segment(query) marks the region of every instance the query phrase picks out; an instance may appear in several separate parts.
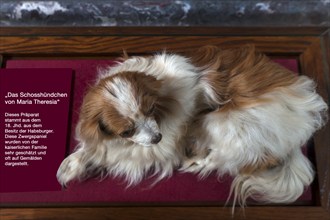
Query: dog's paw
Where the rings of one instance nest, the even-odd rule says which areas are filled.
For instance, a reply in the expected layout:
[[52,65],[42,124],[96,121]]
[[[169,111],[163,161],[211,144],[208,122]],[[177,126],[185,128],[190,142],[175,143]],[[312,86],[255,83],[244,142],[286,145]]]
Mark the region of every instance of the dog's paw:
[[201,171],[205,166],[205,162],[206,158],[194,157],[193,158],[189,158],[184,161],[179,170],[182,172],[186,172],[197,173]]
[[61,163],[61,164],[57,172],[57,178],[58,182],[62,185],[63,188],[66,188],[67,184],[72,180],[78,177],[82,174],[83,170],[83,167],[81,163],[80,165],[80,160],[73,154],[69,156]]

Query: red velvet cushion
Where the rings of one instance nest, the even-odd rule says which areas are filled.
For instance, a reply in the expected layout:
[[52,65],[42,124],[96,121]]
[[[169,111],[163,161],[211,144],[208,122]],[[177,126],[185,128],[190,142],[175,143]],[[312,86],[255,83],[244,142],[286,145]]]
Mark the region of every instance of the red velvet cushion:
[[[153,180],[145,180],[140,185],[126,189],[124,184],[121,180],[117,179],[108,178],[102,181],[97,179],[93,179],[80,183],[75,182],[70,184],[67,190],[49,192],[0,193],[0,202],[3,204],[36,204],[34,203],[52,204],[75,203],[73,204],[100,203],[132,203],[141,202],[146,203],[151,202],[164,203],[171,202],[198,203],[217,202],[221,204],[225,202],[228,196],[231,180],[230,176],[218,179],[214,174],[200,181],[195,175],[187,174],[175,173],[171,178],[163,180],[153,187],[149,187]],[[74,138],[74,132],[82,99],[88,85],[93,84],[95,77],[98,68],[103,68],[109,65],[113,65],[114,61],[104,60],[8,60],[5,68],[72,68],[74,71],[74,90],[71,133],[70,140],[70,153],[74,148],[76,144]],[[297,60],[293,59],[274,60],[297,73]],[[309,203],[312,198],[311,190],[307,190],[299,200],[305,203]],[[21,183],[24,184],[24,179]]]

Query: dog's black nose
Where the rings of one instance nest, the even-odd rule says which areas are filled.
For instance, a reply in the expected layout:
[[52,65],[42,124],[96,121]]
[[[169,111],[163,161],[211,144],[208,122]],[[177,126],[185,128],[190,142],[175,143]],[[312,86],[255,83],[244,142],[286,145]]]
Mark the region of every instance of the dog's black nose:
[[153,144],[156,144],[160,142],[162,138],[162,134],[160,133],[158,133],[156,134],[152,137],[151,143]]

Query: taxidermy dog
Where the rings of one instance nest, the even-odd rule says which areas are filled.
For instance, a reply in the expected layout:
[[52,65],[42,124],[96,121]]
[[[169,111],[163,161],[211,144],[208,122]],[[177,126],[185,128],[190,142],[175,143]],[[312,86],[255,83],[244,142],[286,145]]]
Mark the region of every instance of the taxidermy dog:
[[156,181],[171,175],[174,169],[181,165],[183,154],[182,143],[186,130],[186,126],[195,110],[195,99],[197,92],[198,73],[185,57],[163,53],[153,56],[124,58],[126,59],[117,65],[101,72],[97,83],[91,87],[85,96],[82,104],[78,123],[76,129],[76,137],[79,143],[75,151],[64,160],[58,169],[57,176],[59,183],[65,186],[73,179],[83,180],[98,172],[101,176],[110,176],[123,178],[129,186],[139,183],[145,176],[157,176]]
[[193,55],[184,57],[179,55],[165,53],[151,56],[127,58],[117,65],[101,72],[96,84],[91,87],[84,98],[76,131],[76,137],[79,143],[75,151],[64,160],[58,169],[57,176],[59,183],[65,186],[74,179],[83,180],[93,175],[120,177],[126,180],[128,186],[138,184],[144,177],[157,176],[156,181],[169,176],[181,165],[181,171],[198,173],[202,178],[215,171],[221,176],[228,173],[234,177],[230,192],[234,195],[234,202],[244,206],[248,197],[263,202],[288,203],[296,200],[313,180],[314,172],[311,164],[301,151],[301,147],[309,140],[313,133],[325,125],[327,113],[327,105],[315,91],[315,83],[306,76],[299,76],[273,62],[263,54],[256,52],[254,48],[249,46],[238,49],[221,49],[217,47],[208,46],[195,51]]
[[304,187],[309,185],[313,181],[314,172],[311,164],[301,151],[301,147],[308,141],[314,132],[322,127],[326,120],[327,105],[315,90],[315,83],[309,78],[305,76],[298,76],[281,66],[273,62],[264,55],[255,51],[254,47],[249,46],[238,49],[221,49],[211,46],[206,46],[195,52],[191,59],[192,63],[199,68],[201,76],[199,86],[202,91],[202,95],[198,105],[199,111],[190,127],[189,135],[191,156],[183,164],[181,171],[197,173],[203,177],[215,171],[220,175],[229,174],[234,177],[230,194],[234,196],[234,206],[237,202],[243,207],[248,197],[261,202],[286,203],[295,201],[304,191]]

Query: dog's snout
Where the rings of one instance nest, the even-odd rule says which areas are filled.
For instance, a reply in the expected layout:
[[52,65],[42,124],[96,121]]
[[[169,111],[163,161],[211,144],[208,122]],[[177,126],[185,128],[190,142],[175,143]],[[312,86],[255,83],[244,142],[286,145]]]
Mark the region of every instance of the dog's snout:
[[162,134],[160,133],[158,133],[156,134],[152,137],[151,143],[153,144],[156,144],[160,142],[162,138]]

